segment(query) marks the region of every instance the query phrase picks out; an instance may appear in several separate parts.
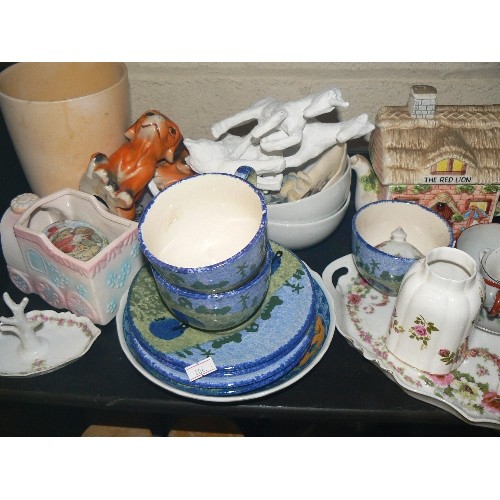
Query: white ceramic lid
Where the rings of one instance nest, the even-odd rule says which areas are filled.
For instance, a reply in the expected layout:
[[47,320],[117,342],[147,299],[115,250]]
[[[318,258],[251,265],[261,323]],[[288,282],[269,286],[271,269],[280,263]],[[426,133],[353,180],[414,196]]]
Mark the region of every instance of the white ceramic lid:
[[390,240],[383,242],[376,246],[376,248],[388,254],[400,257],[416,259],[419,259],[425,256],[414,246],[406,241],[407,234],[405,232],[401,227],[397,227],[391,234]]
[[499,247],[485,253],[481,261],[483,267],[485,271],[490,277],[496,281],[500,281],[500,247]]

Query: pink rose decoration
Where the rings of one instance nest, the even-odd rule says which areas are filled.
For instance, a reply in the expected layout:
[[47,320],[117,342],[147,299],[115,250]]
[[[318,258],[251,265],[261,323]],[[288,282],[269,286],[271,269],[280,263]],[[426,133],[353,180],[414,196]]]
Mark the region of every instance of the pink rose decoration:
[[415,325],[414,328],[415,333],[420,336],[422,336],[422,337],[427,335],[427,331],[425,327],[422,325]]
[[489,392],[484,394],[482,401],[482,403],[484,407],[495,413],[500,413],[500,395],[494,392]]
[[450,373],[442,375],[431,374],[429,373],[428,375],[431,380],[438,386],[443,387],[445,387],[449,386],[454,379],[455,378],[452,373]]
[[349,303],[354,304],[359,304],[361,301],[361,296],[356,294],[349,293],[348,295],[348,299]]

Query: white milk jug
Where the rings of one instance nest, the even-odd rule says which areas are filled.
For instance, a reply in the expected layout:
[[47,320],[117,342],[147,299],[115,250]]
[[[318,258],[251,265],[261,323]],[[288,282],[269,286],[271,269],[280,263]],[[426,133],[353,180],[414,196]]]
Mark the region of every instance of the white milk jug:
[[386,341],[387,348],[402,361],[420,370],[436,374],[445,374],[450,372],[460,364],[467,347],[467,340],[473,329],[473,323],[481,308],[485,296],[484,283],[477,269],[476,261],[463,251],[448,247],[439,247],[432,250],[426,257],[413,264],[403,279],[396,301]]

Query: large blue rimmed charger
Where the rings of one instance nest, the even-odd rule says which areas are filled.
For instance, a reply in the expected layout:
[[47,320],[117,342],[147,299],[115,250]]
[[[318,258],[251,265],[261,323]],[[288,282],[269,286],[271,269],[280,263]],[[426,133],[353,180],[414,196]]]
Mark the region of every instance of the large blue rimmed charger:
[[306,363],[309,358],[322,343],[326,337],[327,333],[332,326],[328,303],[324,293],[318,284],[313,279],[313,288],[315,296],[314,314],[308,328],[304,331],[298,343],[288,352],[280,354],[260,365],[256,365],[253,370],[248,370],[238,374],[226,376],[218,371],[194,381],[189,381],[187,375],[181,371],[166,365],[148,353],[131,334],[126,309],[123,318],[123,336],[130,353],[143,368],[157,380],[192,394],[211,396],[228,396],[247,393],[269,385],[284,377],[300,364]]

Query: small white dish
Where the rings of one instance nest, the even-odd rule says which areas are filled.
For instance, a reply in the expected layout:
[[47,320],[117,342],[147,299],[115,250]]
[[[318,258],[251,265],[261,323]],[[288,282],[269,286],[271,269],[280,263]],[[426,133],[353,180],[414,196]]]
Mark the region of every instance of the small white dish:
[[69,312],[57,312],[50,310],[34,310],[25,314],[31,322],[42,321],[42,324],[36,332],[37,337],[43,340],[47,347],[42,355],[30,359],[19,354],[20,341],[17,336],[9,332],[0,332],[0,376],[22,377],[39,375],[56,370],[83,356],[90,348],[101,332],[87,317],[79,317]]
[[[324,270],[323,279],[326,287],[334,299],[336,309],[337,329],[367,359],[376,365],[408,394],[418,399],[439,407],[466,421],[492,428],[500,428],[500,397],[498,393],[500,385],[500,337],[486,333],[475,327],[469,339],[468,348],[463,363],[449,374],[437,376],[419,370],[401,361],[387,349],[385,341],[396,298],[380,293],[370,286],[358,273],[354,263],[352,253],[330,263]],[[348,272],[339,278],[336,286],[326,278],[341,270]]]

